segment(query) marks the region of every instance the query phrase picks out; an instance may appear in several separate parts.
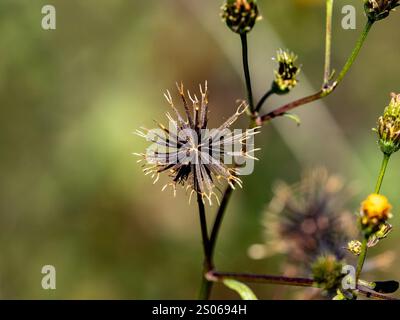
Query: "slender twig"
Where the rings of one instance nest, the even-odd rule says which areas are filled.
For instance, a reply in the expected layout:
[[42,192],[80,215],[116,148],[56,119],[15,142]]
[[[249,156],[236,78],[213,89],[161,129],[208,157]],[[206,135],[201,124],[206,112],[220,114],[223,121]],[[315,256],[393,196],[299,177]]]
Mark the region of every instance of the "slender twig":
[[[356,271],[356,279],[358,282],[358,280],[360,276],[364,265],[368,250],[368,236],[364,236],[363,242],[362,243],[360,257],[359,255]],[[389,154],[384,153],[382,162],[375,189],[375,193],[379,194],[386,171],[390,156]]]
[[208,299],[211,291],[212,284],[206,279],[204,275],[210,270],[212,270],[212,264],[210,252],[210,248],[208,234],[204,203],[201,194],[197,193],[197,199],[199,214],[200,225],[201,227],[202,242],[204,254],[204,261],[202,277],[201,287],[199,295],[199,299],[204,300]]
[[381,294],[373,292],[359,288],[358,289],[358,294],[365,296],[365,297],[374,299],[379,300],[399,300],[399,299]]
[[368,19],[363,31],[356,44],[355,47],[352,52],[346,63],[335,82],[334,86],[336,87],[343,79],[353,64],[359,53],[365,41],[374,22],[373,20]]
[[327,0],[326,11],[326,31],[325,52],[325,57],[324,76],[323,88],[328,88],[331,75],[331,56],[332,30],[332,26],[333,6],[334,0]]
[[240,35],[242,47],[242,53],[243,67],[245,78],[247,95],[250,111],[252,114],[254,111],[254,106],[252,90],[251,80],[249,68],[248,57],[247,35],[248,34],[244,33]]
[[[332,85],[327,88],[323,88],[316,93],[307,97],[296,100],[278,108],[258,118],[256,122],[260,125],[276,117],[284,115],[287,112],[299,106],[307,104],[325,97],[332,93],[337,87],[343,79],[350,69],[359,53],[366,39],[373,24],[374,21],[368,20],[363,31],[354,48],[352,52],[336,80]],[[329,48],[331,46],[326,46]],[[328,54],[325,55],[328,56]],[[327,68],[324,69],[327,70]]]
[[[329,82],[332,74],[331,71],[331,62],[332,30],[332,26],[333,6],[334,0],[327,0],[326,11],[326,30],[325,53],[324,76],[322,90],[313,95],[295,101],[285,106],[286,108],[277,109],[269,113],[263,117],[261,123],[272,119],[276,117],[284,114],[288,111],[298,106],[306,104],[315,101],[324,97],[326,91],[329,91]],[[259,112],[265,101],[268,97],[275,92],[271,89],[262,97],[260,101],[255,108],[255,112]]]
[[[317,287],[313,279],[296,277],[277,276],[261,274],[242,273],[210,271],[207,275],[207,278],[211,281],[217,282],[221,282],[225,279],[232,279],[244,282],[251,283],[255,283],[274,284],[294,286],[303,287]],[[396,298],[380,294],[363,289],[361,285],[357,285],[357,292],[365,297],[382,300],[398,300]]]
[[244,273],[226,272],[211,271],[207,274],[207,278],[212,281],[221,281],[224,279],[234,279],[240,281],[254,283],[259,283],[276,284],[296,286],[309,287],[313,286],[314,282],[312,279],[304,278],[287,277],[283,276],[278,276],[259,274]]
[[[233,190],[229,185],[225,192],[221,203],[218,210],[216,218],[214,222],[211,234],[210,239],[208,240],[207,223],[206,225],[205,214],[200,213],[204,210],[204,205],[202,204],[202,199],[198,197],[200,220],[202,227],[203,244],[205,256],[204,266],[203,270],[204,274],[213,269],[213,255],[217,238],[227,205]],[[246,85],[247,97],[251,114],[254,114],[254,106],[251,82],[248,59],[248,55],[247,34],[240,34],[242,49],[242,53],[243,67]],[[208,281],[203,275],[200,295],[200,299],[204,300],[209,298],[212,288],[212,282]],[[253,120],[251,126],[254,125]],[[206,243],[204,239],[207,239]]]
[[216,243],[219,231],[223,220],[224,214],[226,210],[228,204],[233,191],[232,187],[228,186],[224,193],[220,206],[219,206],[217,214],[212,228],[209,245],[210,243],[210,251],[211,261],[213,261],[213,256]]
[[202,284],[200,294],[201,300],[208,300],[210,296],[212,289],[213,282],[207,280],[204,276],[208,271],[212,270],[214,264],[213,259],[214,251],[216,242],[226,209],[228,203],[233,190],[229,185],[225,192],[219,207],[212,229],[208,245],[208,261],[209,262],[205,261],[203,272]]
[[357,283],[360,277],[362,270],[366,257],[368,249],[368,237],[364,237],[361,247],[361,252],[358,259],[356,270],[356,283]]
[[287,104],[270,112],[256,120],[257,124],[257,125],[261,125],[266,122],[272,119],[283,115],[289,111],[297,107],[320,99],[326,95],[325,91],[322,90],[314,94],[300,99]]
[[199,216],[201,229],[202,241],[205,260],[205,265],[211,269],[212,265],[210,257],[210,251],[208,234],[207,227],[207,226],[204,203],[201,194],[197,193],[197,200],[199,212]]
[[275,92],[272,88],[266,92],[257,104],[255,108],[255,112],[259,112],[265,102],[271,95],[275,93]]
[[390,157],[390,155],[386,154],[384,154],[378,179],[376,184],[375,193],[379,193],[382,185],[383,179],[385,175],[386,170]]
[[[324,78],[324,82],[321,90],[314,94],[294,101],[276,109],[256,119],[252,119],[252,125],[261,125],[265,122],[279,116],[283,115],[290,110],[302,105],[304,105],[320,99],[332,93],[347,73],[357,57],[364,42],[374,22],[368,21],[361,36],[337,79],[332,86],[326,87],[330,77],[331,43],[331,34],[332,30],[331,25],[333,0],[327,0],[327,14],[326,37],[325,59]],[[205,263],[205,270],[208,270],[207,276],[214,275],[211,271],[213,267],[212,262],[214,249],[224,214],[232,192],[232,188],[227,188],[220,206],[214,223],[207,253]],[[255,113],[252,90],[248,59],[247,34],[241,34],[243,66],[245,77],[247,96],[251,114]],[[258,111],[262,105],[271,93],[267,92],[261,100],[261,104],[257,105]],[[208,290],[203,297],[208,298],[211,289],[210,285],[204,285]]]

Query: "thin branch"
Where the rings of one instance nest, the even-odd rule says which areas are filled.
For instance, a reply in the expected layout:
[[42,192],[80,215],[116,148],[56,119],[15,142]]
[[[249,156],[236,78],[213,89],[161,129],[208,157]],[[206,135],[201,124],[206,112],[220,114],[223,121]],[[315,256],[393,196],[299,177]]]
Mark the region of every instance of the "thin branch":
[[343,79],[350,69],[359,53],[366,39],[373,24],[374,21],[368,20],[363,31],[347,61],[336,80],[332,85],[327,88],[323,88],[316,93],[307,97],[296,100],[278,108],[260,117],[256,120],[259,126],[260,125],[272,119],[284,115],[288,111],[297,107],[307,104],[325,97],[331,94],[337,87]]
[[335,82],[334,87],[336,87],[343,79],[353,64],[357,57],[371,29],[374,22],[374,21],[368,19],[363,31],[356,44],[355,47],[352,52],[345,65],[341,71],[336,81]]
[[390,296],[384,295],[366,290],[359,288],[358,289],[358,293],[368,298],[371,298],[377,300],[400,300],[398,299]]
[[[358,280],[360,276],[364,265],[368,250],[368,236],[364,236],[364,238],[362,242],[361,251],[360,255],[358,259],[356,273],[356,279],[358,282]],[[379,194],[386,171],[387,167],[390,157],[390,155],[384,153],[382,162],[377,181],[375,189],[375,193]]]
[[202,240],[204,255],[204,263],[202,277],[201,287],[199,295],[199,299],[204,300],[208,300],[211,292],[212,283],[205,278],[204,274],[213,268],[211,259],[210,250],[206,218],[204,204],[202,196],[197,191],[197,201],[198,205],[199,215],[201,230]]
[[328,89],[331,75],[331,56],[332,30],[332,26],[333,6],[334,0],[327,0],[326,11],[326,32],[325,53],[325,57],[324,78],[323,87]]
[[307,104],[320,99],[325,96],[326,96],[326,91],[322,90],[312,95],[294,101],[276,109],[257,119],[256,120],[257,125],[261,125],[266,122],[275,118],[283,115],[289,111],[297,107],[302,105]]
[[379,175],[378,178],[375,189],[375,193],[379,194],[382,184],[386,171],[390,156],[389,154],[384,154]]
[[[244,273],[226,272],[211,271],[205,276],[211,281],[220,282],[226,279],[233,279],[244,282],[251,283],[256,283],[273,284],[294,286],[303,287],[316,287],[315,283],[313,279],[307,278],[292,277],[278,276],[258,274]],[[369,298],[383,300],[399,300],[393,297],[392,297],[369,291],[364,289],[359,285],[357,287],[357,293]]]
[[217,239],[219,232],[224,216],[225,212],[231,196],[233,192],[232,186],[228,186],[224,193],[223,197],[216,216],[211,233],[209,245],[210,245],[210,252],[211,262],[213,262],[213,256]]
[[356,270],[356,281],[358,282],[366,257],[368,249],[368,237],[364,237],[361,247],[361,252],[358,259]]
[[247,33],[240,34],[240,35],[242,47],[242,53],[243,67],[245,78],[247,95],[250,111],[252,114],[254,111],[254,106],[252,89],[250,73],[249,69],[248,56]]
[[275,284],[296,286],[309,287],[313,286],[314,281],[312,279],[304,278],[295,278],[282,276],[278,276],[258,274],[245,273],[225,272],[211,271],[207,274],[207,278],[211,281],[221,281],[224,279],[234,279],[240,281],[254,283],[260,283]]
[[259,112],[265,102],[271,95],[275,93],[273,89],[272,88],[266,92],[257,104],[255,108],[255,112]]

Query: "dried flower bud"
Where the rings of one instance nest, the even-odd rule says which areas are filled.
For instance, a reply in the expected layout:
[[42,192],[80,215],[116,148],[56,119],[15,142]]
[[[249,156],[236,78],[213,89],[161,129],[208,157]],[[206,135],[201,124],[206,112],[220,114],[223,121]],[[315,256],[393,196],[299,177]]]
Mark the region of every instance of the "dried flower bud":
[[384,113],[378,120],[376,131],[379,138],[378,143],[381,149],[384,154],[390,155],[400,149],[400,94],[396,94],[392,93],[392,98],[390,104],[385,108]]
[[361,250],[362,244],[360,241],[356,240],[351,240],[353,241],[348,242],[346,249],[355,255],[358,256],[361,254]]
[[280,94],[285,94],[287,93],[296,86],[298,82],[297,77],[301,69],[295,64],[297,57],[294,53],[284,50],[280,49],[277,53],[278,70],[275,70],[275,78],[272,87],[275,93]]
[[244,34],[250,32],[254,26],[257,20],[261,19],[256,1],[257,0],[227,0],[225,4],[223,5],[221,14],[222,18],[226,23],[229,28],[234,32],[240,34]]
[[385,222],[380,225],[378,231],[372,234],[368,240],[368,247],[373,247],[377,245],[382,239],[385,239],[392,230],[394,228],[390,224]]
[[390,12],[400,5],[399,0],[364,0],[364,7],[369,20],[373,21],[377,21],[385,18],[389,16]]
[[312,265],[312,274],[315,284],[319,287],[329,292],[335,292],[341,286],[341,282],[343,278],[342,269],[343,263],[337,259],[334,255],[325,255],[317,258],[317,259]]
[[362,229],[366,235],[370,235],[380,230],[381,225],[385,223],[391,216],[391,212],[392,207],[388,200],[385,196],[377,194],[371,194],[362,202],[361,209],[361,218],[360,220]]

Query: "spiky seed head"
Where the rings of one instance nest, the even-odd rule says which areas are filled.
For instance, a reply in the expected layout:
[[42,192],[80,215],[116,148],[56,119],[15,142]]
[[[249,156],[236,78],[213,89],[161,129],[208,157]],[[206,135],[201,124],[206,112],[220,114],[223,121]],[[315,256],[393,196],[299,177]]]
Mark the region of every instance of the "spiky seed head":
[[381,20],[389,16],[390,12],[394,10],[396,7],[400,5],[399,0],[364,0],[364,8],[367,15],[368,19],[372,21],[376,21]]
[[249,251],[252,257],[258,256],[257,259],[277,253],[285,253],[291,265],[295,266],[301,273],[300,269],[309,270],[310,263],[323,253],[333,254],[339,259],[343,258],[345,252],[343,248],[351,238],[357,235],[357,229],[350,212],[344,209],[344,205],[354,192],[339,176],[330,174],[325,168],[318,168],[311,170],[307,170],[300,181],[292,185],[282,182],[277,183],[274,189],[274,195],[265,212],[265,218],[264,222],[266,242],[261,253],[260,247],[251,246],[251,249],[257,248],[256,255]]
[[254,135],[258,133],[258,127],[244,131],[238,130],[233,131],[228,130],[247,109],[247,105],[243,101],[238,108],[236,113],[229,118],[218,128],[210,130],[207,128],[208,120],[208,91],[207,82],[204,87],[200,86],[200,100],[196,95],[186,94],[182,84],[176,86],[185,111],[184,117],[175,106],[173,99],[168,90],[165,96],[175,116],[175,118],[168,113],[169,124],[168,128],[158,122],[158,131],[149,130],[137,131],[138,135],[152,142],[156,150],[148,149],[146,153],[138,154],[144,162],[144,171],[146,175],[150,175],[154,178],[154,182],[157,182],[161,173],[168,172],[172,181],[163,187],[163,191],[170,185],[176,194],[176,186],[180,184],[190,191],[190,196],[194,193],[200,194],[203,200],[207,199],[211,205],[213,196],[218,201],[218,197],[216,193],[218,183],[226,182],[233,188],[242,186],[242,182],[238,175],[238,170],[235,166],[235,160],[239,159],[241,164],[243,160],[249,159],[256,160],[252,154],[259,149],[250,149],[253,143],[248,143]]
[[227,0],[225,4],[222,7],[222,11],[221,16],[223,20],[232,31],[239,34],[244,34],[250,32],[254,26],[257,20],[261,19],[258,8],[256,0]]
[[298,82],[297,77],[300,72],[300,67],[296,65],[297,57],[294,53],[287,50],[279,49],[277,53],[276,61],[278,62],[278,69],[274,71],[275,78],[272,87],[274,92],[278,94],[286,94],[296,86]]
[[390,155],[400,149],[400,94],[396,94],[392,93],[392,97],[389,105],[385,108],[384,113],[378,120],[376,131],[378,135],[378,143],[382,152],[385,154]]

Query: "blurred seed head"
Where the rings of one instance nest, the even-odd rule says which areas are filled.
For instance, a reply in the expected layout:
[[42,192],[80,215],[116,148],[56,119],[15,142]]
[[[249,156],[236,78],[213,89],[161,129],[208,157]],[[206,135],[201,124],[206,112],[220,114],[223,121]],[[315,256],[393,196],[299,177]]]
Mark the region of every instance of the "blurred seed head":
[[274,71],[275,77],[273,84],[273,89],[275,93],[280,94],[286,94],[296,86],[298,82],[297,77],[300,72],[300,67],[296,65],[297,57],[295,54],[287,50],[280,49],[277,53],[276,59],[278,63],[278,69]]
[[309,270],[309,265],[323,254],[333,255],[339,260],[343,258],[345,253],[345,246],[348,240],[356,234],[356,228],[354,220],[350,213],[343,209],[344,204],[354,192],[351,188],[345,185],[340,177],[328,174],[326,169],[320,168],[305,172],[301,181],[291,186],[282,182],[276,185],[273,198],[266,210],[264,224],[267,243],[263,253],[259,244],[249,248],[249,254],[257,253],[257,256],[251,256],[259,259],[274,253],[286,254],[289,262]]
[[364,5],[365,11],[368,17],[371,21],[376,21],[381,20],[389,16],[390,12],[394,10],[396,7],[400,5],[399,0],[364,0]]
[[239,34],[244,34],[250,32],[254,26],[257,20],[261,19],[258,8],[256,0],[227,0],[225,4],[222,7],[222,11],[221,16],[223,20],[232,31]]
[[400,94],[396,94],[392,93],[392,98],[389,105],[385,108],[384,113],[380,118],[379,116],[377,127],[375,131],[377,132],[379,138],[378,143],[382,152],[385,154],[390,155],[400,149]]

